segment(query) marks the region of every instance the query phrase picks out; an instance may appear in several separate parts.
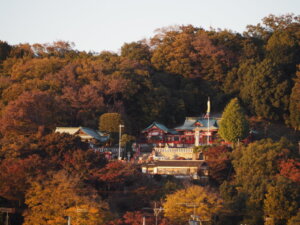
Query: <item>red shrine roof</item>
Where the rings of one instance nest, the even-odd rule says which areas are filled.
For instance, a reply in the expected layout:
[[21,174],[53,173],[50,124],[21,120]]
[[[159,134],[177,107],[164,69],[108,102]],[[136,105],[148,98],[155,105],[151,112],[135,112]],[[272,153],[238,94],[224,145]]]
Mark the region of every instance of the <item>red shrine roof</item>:
[[177,134],[177,131],[176,131],[172,129],[167,128],[166,126],[157,122],[153,122],[152,124],[143,130],[142,129],[142,133],[147,132],[149,129],[157,127],[159,129],[165,132],[166,133]]

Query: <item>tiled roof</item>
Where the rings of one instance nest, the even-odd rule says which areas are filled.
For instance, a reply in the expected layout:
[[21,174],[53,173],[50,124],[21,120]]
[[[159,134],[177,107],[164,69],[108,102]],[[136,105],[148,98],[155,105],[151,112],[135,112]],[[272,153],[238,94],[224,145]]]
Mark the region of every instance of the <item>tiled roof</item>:
[[146,130],[150,129],[155,126],[167,133],[176,134],[177,134],[177,131],[167,128],[166,126],[162,124],[157,122],[154,122],[142,131],[143,132],[148,131]]
[[77,133],[79,131],[80,127],[56,127],[55,132],[58,133],[65,133],[73,135]]
[[[207,130],[208,128],[208,118],[200,117],[186,117],[184,124],[178,127],[174,128],[176,130],[194,130],[197,126],[194,124],[198,122],[202,125],[198,127],[202,130]],[[218,122],[216,118],[209,118],[209,130],[218,129]]]
[[84,127],[80,127],[80,128],[83,132],[88,134],[94,138],[100,141],[107,141],[109,137],[110,136],[105,135],[102,132],[94,130],[90,128]]
[[[67,133],[71,135],[75,135],[78,134],[79,131],[81,131],[89,136],[102,142],[104,142],[108,140],[109,136],[101,132],[90,128],[84,127],[57,127],[55,131],[55,132],[62,133]],[[78,135],[80,136],[84,139],[85,137],[82,135]]]

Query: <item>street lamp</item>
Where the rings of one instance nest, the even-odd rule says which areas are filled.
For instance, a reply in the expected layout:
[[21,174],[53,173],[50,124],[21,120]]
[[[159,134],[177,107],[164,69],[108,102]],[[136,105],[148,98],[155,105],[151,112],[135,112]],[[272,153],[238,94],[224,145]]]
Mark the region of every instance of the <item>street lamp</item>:
[[121,131],[123,126],[124,128],[124,125],[120,124],[119,127],[119,147],[118,156],[118,160],[121,160]]

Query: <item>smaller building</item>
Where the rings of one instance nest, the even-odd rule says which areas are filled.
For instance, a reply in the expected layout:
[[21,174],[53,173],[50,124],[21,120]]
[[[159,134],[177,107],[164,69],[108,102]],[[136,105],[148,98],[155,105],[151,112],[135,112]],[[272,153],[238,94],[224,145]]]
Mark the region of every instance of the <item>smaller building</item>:
[[93,142],[97,141],[102,143],[108,141],[109,137],[109,135],[105,134],[104,133],[90,128],[84,127],[56,127],[55,133],[66,133],[68,134],[77,136],[81,138],[83,142],[84,141],[89,142]]
[[162,124],[157,122],[154,122],[146,128],[141,132],[144,136],[144,141],[149,144],[155,144],[159,145],[160,144],[173,143],[180,140],[177,138],[176,137],[178,136],[178,132],[172,129],[167,128],[166,126]]
[[[182,178],[203,179],[208,179],[208,167],[206,163],[206,162],[198,160],[163,160],[159,161],[156,161],[148,163],[142,165],[142,172],[147,174],[156,175],[154,174],[165,175],[172,175],[178,178]],[[199,174],[203,174],[200,178]]]

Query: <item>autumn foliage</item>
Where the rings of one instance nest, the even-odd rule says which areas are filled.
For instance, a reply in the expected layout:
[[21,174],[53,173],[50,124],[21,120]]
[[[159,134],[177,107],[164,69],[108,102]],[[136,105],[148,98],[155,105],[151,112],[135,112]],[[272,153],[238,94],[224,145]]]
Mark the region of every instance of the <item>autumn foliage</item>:
[[[300,161],[290,153],[296,150],[294,145],[286,140],[263,140],[231,149],[212,146],[204,152],[210,172],[208,185],[214,186],[215,190],[168,178],[146,176],[135,164],[121,162],[108,162],[102,154],[90,149],[88,144],[73,136],[53,133],[56,126],[85,126],[97,129],[100,120],[100,130],[118,133],[118,124],[125,122],[127,136],[122,138],[130,140],[153,121],[159,121],[169,127],[182,123],[185,116],[198,116],[206,110],[207,95],[211,97],[213,112],[222,112],[229,100],[238,98],[240,106],[245,108],[245,114],[270,122],[286,124],[295,130],[294,134],[298,142],[299,121],[300,17],[291,14],[281,16],[269,15],[256,25],[248,25],[243,34],[221,29],[205,29],[188,25],[160,28],[151,39],[124,44],[119,54],[107,51],[96,54],[75,50],[72,43],[61,41],[43,44],[39,43],[11,45],[4,41],[0,42],[0,207],[18,207],[16,215],[10,215],[16,224],[67,224],[67,216],[71,216],[73,224],[116,224],[121,225],[140,224],[143,216],[141,209],[152,207],[154,201],[162,201],[165,208],[164,218],[160,218],[159,223],[164,224],[186,223],[193,209],[177,204],[183,201],[197,203],[196,213],[218,224],[251,224],[262,225],[266,217],[272,215],[278,224],[291,224],[300,215],[296,212],[300,205],[297,193],[300,180]],[[245,137],[247,131],[244,116],[239,113],[233,118],[230,111],[229,137],[222,131],[221,135],[225,140],[236,142]],[[146,223],[153,223],[153,215],[146,215]],[[218,194],[218,189],[222,192],[223,201]],[[278,130],[269,130],[276,136]],[[232,127],[233,122],[238,122],[237,126]],[[267,137],[267,126],[264,133]]]

